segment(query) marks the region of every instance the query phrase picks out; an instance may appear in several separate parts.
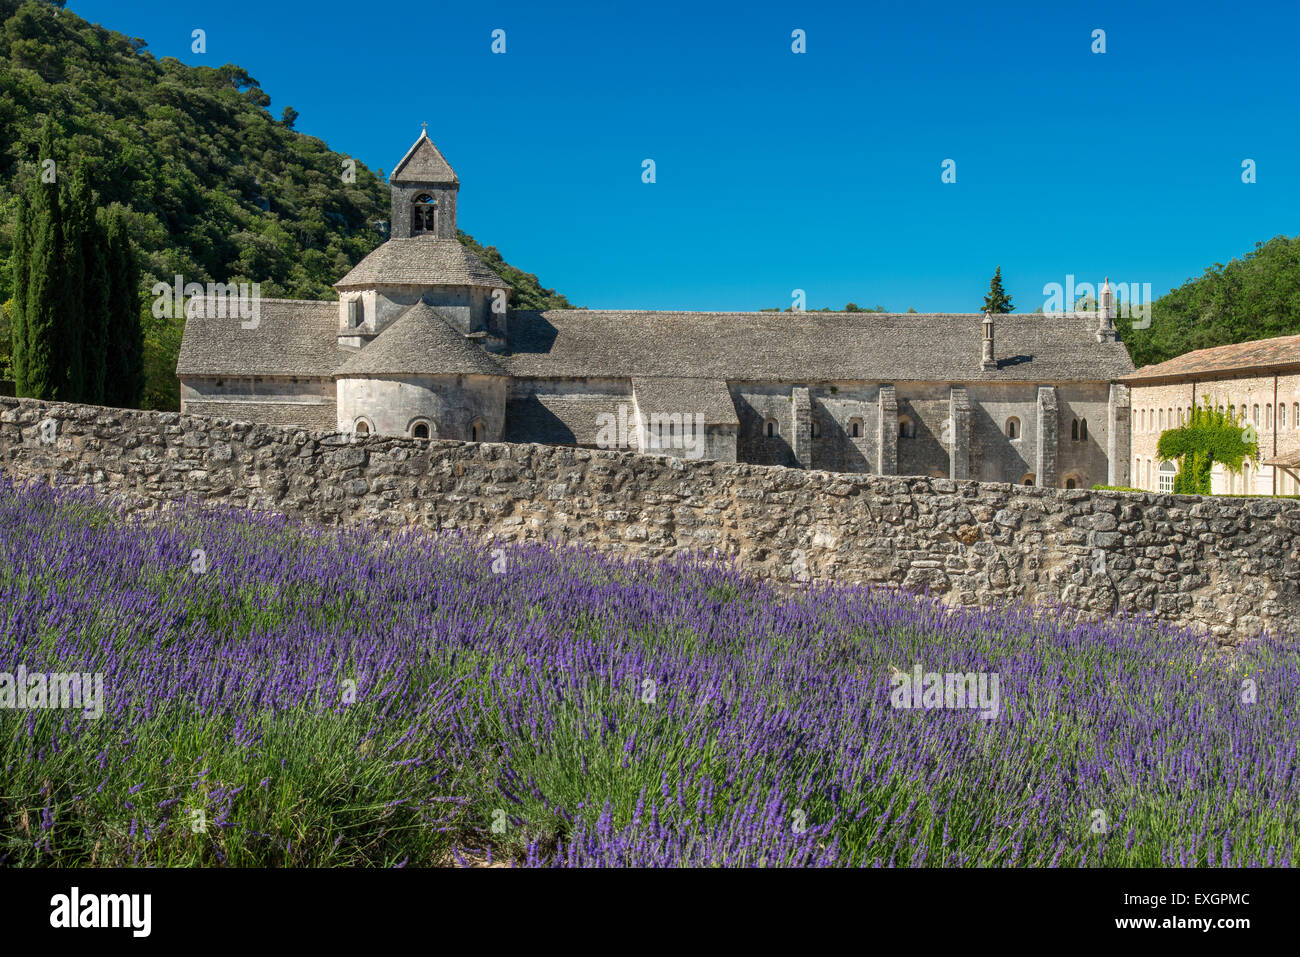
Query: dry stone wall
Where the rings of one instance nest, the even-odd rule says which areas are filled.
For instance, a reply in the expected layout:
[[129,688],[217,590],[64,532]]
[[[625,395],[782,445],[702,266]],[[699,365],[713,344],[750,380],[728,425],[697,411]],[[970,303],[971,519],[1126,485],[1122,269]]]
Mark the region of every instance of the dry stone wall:
[[190,416],[0,398],[0,469],[14,480],[48,479],[86,485],[123,498],[134,511],[154,511],[187,497],[274,511],[328,525],[363,521],[475,531],[505,540],[551,540],[650,558],[701,550],[738,558],[748,572],[787,581],[870,582],[936,592],[957,604],[1064,603],[1096,618],[1118,612],[1148,612],[1173,622],[1200,626],[1226,644],[1265,629],[1290,634],[1300,613],[1300,502],[1064,490],[919,477],[858,475],[550,446],[445,442],[308,431]]

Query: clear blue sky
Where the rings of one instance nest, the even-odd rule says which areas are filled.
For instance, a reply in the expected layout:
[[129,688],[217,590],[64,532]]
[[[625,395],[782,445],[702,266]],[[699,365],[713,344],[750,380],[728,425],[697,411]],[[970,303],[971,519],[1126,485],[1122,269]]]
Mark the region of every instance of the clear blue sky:
[[[390,171],[428,120],[430,134],[460,175],[460,226],[577,303],[591,307],[738,310],[790,305],[791,289],[806,289],[809,307],[882,304],[891,310],[974,311],[999,264],[1018,312],[1041,306],[1043,285],[1073,274],[1081,281],[1151,282],[1155,296],[1275,235],[1300,233],[1300,6],[1295,3],[997,2],[819,3],[595,2],[591,3],[308,0],[69,0],[70,10],[148,43],[151,52],[193,64],[244,66],[271,97],[274,116],[289,104],[301,113],[295,127],[374,167]],[[207,30],[207,53],[190,52],[194,28]],[[791,53],[791,31],[806,30],[807,53]],[[1242,160],[1256,160],[1258,182],[1242,184]],[[491,31],[506,30],[506,54],[491,53]],[[956,160],[957,183],[940,183],[941,163]],[[657,183],[640,182],[645,158],[657,162]],[[1091,53],[1093,30],[1106,30],[1106,53]]]

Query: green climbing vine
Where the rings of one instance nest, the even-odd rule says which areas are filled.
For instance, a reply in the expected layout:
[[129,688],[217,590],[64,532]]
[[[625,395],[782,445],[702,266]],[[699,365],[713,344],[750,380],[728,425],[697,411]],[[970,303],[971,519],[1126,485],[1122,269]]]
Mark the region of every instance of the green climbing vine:
[[1203,406],[1192,409],[1190,421],[1181,427],[1162,432],[1157,445],[1157,456],[1164,461],[1179,461],[1179,468],[1173,488],[1176,494],[1211,494],[1211,468],[1217,461],[1233,474],[1240,474],[1244,461],[1249,460],[1258,465],[1259,451],[1257,433],[1253,425],[1241,423],[1240,418],[1229,409],[1225,411],[1212,406],[1208,397],[1203,397]]

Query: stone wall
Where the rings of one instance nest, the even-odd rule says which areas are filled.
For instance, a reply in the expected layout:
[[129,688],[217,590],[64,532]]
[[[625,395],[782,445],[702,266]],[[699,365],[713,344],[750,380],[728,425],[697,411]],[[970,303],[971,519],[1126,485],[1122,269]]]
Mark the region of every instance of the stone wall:
[[152,510],[185,496],[282,512],[324,525],[360,521],[472,530],[506,539],[555,540],[650,558],[703,549],[737,557],[749,572],[790,582],[805,566],[811,579],[883,583],[941,592],[951,603],[1063,602],[1094,616],[1137,610],[1208,629],[1225,644],[1265,628],[1289,632],[1300,611],[1300,502],[1090,492],[925,478],[845,474],[547,446],[442,442],[295,430],[217,419],[0,398],[0,470],[16,479],[59,478],[124,496],[138,510]]

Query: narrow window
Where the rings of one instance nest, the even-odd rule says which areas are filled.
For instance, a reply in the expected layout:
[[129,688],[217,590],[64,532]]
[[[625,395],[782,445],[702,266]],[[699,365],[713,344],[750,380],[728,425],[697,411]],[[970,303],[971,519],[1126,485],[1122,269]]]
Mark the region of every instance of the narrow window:
[[1018,420],[1014,418],[1009,418],[1006,423],[1006,434],[1009,439],[1015,439],[1019,438],[1019,425]]
[[1259,405],[1255,404],[1253,407],[1253,413],[1252,420],[1254,425],[1258,427],[1260,423],[1260,412]]
[[765,433],[766,437],[773,438],[777,436],[777,429],[775,420],[771,419],[767,419],[765,422]]
[[471,427],[471,435],[472,441],[479,442],[485,441],[486,433],[485,423],[480,420],[476,420]]
[[862,423],[860,419],[852,419],[850,425],[850,429],[852,438],[861,438],[862,434]]
[[1086,418],[1085,419],[1080,420],[1080,433],[1081,441],[1087,441],[1088,437],[1088,426]]
[[419,233],[436,231],[436,216],[437,202],[430,194],[420,194],[415,200],[412,205],[411,234],[415,235]]
[[1076,488],[1076,480],[1073,478],[1067,478],[1065,483],[1065,487],[1068,491]]
[[1074,442],[1079,440],[1079,423],[1077,419],[1072,421],[1071,438]]
[[1026,486],[1031,486],[1035,484],[1035,476],[1032,474],[1026,474],[1022,479],[1022,484]]

